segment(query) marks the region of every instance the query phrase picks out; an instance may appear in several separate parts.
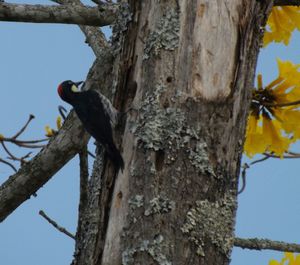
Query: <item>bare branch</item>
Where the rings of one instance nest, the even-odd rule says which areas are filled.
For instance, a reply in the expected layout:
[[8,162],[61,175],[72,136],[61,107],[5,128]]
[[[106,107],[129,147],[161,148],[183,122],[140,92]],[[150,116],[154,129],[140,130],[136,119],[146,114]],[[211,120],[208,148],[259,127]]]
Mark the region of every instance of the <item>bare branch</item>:
[[0,143],[5,151],[9,156],[12,160],[21,160],[19,159],[12,154],[8,149],[2,140]]
[[274,6],[300,6],[300,0],[274,0]]
[[9,178],[5,183],[0,186],[0,223],[22,203],[35,193],[42,186],[80,150],[87,142],[89,137],[82,127],[79,120],[73,112],[68,118],[59,132],[56,136],[51,138],[48,145],[43,149],[30,161],[22,166],[20,170]]
[[100,6],[101,6],[106,3],[102,2],[104,1],[98,0],[91,0],[91,1]]
[[31,121],[31,120],[35,118],[35,116],[31,114],[30,113],[28,120],[25,124],[20,130],[20,131],[15,134],[12,138],[15,139],[17,138],[24,132]]
[[[59,170],[86,145],[90,136],[84,129],[74,112],[71,112],[61,128],[56,135],[51,138],[47,146],[40,151],[33,159],[22,166],[20,170],[0,186],[0,223],[21,204],[28,199],[54,175]],[[111,71],[113,57],[108,53],[103,53],[101,60],[96,60],[89,72],[85,85],[87,89],[101,87],[103,88],[102,92],[107,95],[109,90],[111,87],[107,77]]]
[[239,247],[244,249],[245,248],[255,250],[261,250],[266,249],[285,252],[300,252],[300,244],[288,243],[280,241],[275,241],[267,239],[250,238],[248,239],[239,238],[235,238],[234,242],[234,246]]
[[115,4],[110,4],[102,5],[100,10],[98,7],[91,7],[75,5],[65,6],[30,5],[12,4],[4,3],[0,3],[0,21],[30,22],[37,23],[56,23],[73,24],[95,26],[104,26],[112,24],[115,19],[116,12],[119,6]]
[[5,160],[1,158],[0,157],[0,162],[5,164],[9,166],[16,172],[17,172],[17,169],[14,167],[15,166]]
[[88,163],[88,158],[87,147],[86,145],[80,153],[79,152],[80,166],[80,199],[78,213],[78,222],[76,236],[76,244],[75,249],[77,250],[80,248],[77,243],[81,242],[83,235],[85,232],[83,223],[87,207],[88,207],[88,184],[89,180]]
[[97,58],[101,57],[102,54],[104,50],[104,48],[108,48],[109,46],[108,42],[107,42],[105,37],[101,30],[97,28],[89,26],[79,25],[80,29],[82,30],[86,37],[86,41],[92,49]]
[[56,222],[46,215],[44,211],[40,210],[39,213],[43,218],[44,218],[53,226],[59,231],[63,233],[71,238],[75,240],[75,236],[64,228],[64,227],[59,226]]
[[88,151],[88,155],[89,155],[95,159],[97,157],[90,151]]
[[59,105],[58,108],[60,114],[64,121],[66,119],[66,115],[64,115],[68,112],[67,111],[63,106]]
[[298,101],[288,102],[282,103],[278,103],[274,104],[274,103],[265,102],[261,103],[265,106],[274,107],[282,107],[291,106],[298,105],[300,104],[300,100],[296,100]]
[[[85,35],[86,37],[86,41],[92,49],[97,58],[101,57],[104,50],[105,48],[106,52],[109,45],[104,35],[101,30],[96,27],[89,26],[79,25],[80,28]],[[85,6],[78,0],[51,0],[54,2],[64,5],[75,6],[73,5]],[[102,4],[101,7],[102,9]]]
[[[83,213],[86,207],[87,202],[88,190],[88,179],[89,175],[88,168],[88,159],[87,146],[85,146],[79,154],[80,164],[80,198],[79,209],[79,213]],[[80,220],[80,216],[79,214],[79,218]]]
[[270,158],[274,158],[283,159],[281,158],[288,159],[295,159],[300,158],[300,154],[290,152],[289,151],[287,155],[280,156],[272,154],[266,153],[264,153],[265,156],[269,158],[270,156]]

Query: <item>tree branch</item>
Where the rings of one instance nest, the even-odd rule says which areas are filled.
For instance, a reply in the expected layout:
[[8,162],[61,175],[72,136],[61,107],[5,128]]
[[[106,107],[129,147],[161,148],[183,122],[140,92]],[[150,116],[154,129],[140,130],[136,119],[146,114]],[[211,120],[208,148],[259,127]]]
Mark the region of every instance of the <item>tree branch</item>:
[[[79,25],[80,28],[85,35],[86,37],[86,41],[92,49],[97,58],[99,58],[103,55],[104,48],[107,53],[107,47],[108,49],[109,45],[104,35],[100,29],[96,27],[91,26]],[[85,6],[78,0],[52,0],[53,2],[64,5],[69,5],[75,6],[73,5]]]
[[61,6],[33,5],[10,4],[6,3],[0,3],[0,21],[30,22],[37,23],[53,23],[76,24],[81,25],[100,26],[104,26],[112,24],[115,19],[117,8],[118,10],[118,5],[114,4],[110,4],[102,5],[100,10],[98,7],[90,7],[77,5]]
[[[78,224],[77,228],[80,229],[82,225],[81,224],[82,219],[83,221],[83,216],[85,212],[87,206],[88,198],[88,181],[89,177],[88,166],[88,157],[87,146],[85,146],[79,154],[80,164],[80,199],[78,212],[79,212],[78,220]],[[78,230],[76,234],[79,234]]]
[[18,172],[10,177],[7,181],[0,186],[0,222],[1,222],[22,203],[36,193],[38,189],[42,186],[75,155],[87,143],[89,136],[82,127],[77,117],[74,113],[71,113],[65,122],[63,126],[56,136],[51,139],[48,145],[44,148],[30,161],[22,166]]
[[39,213],[43,218],[44,218],[53,226],[59,231],[63,233],[71,238],[75,240],[75,236],[64,228],[64,227],[59,226],[56,222],[46,215],[44,211],[40,210]]
[[300,0],[274,0],[274,6],[300,6]]
[[239,247],[244,249],[245,248],[253,250],[261,250],[266,249],[285,252],[300,252],[300,244],[288,243],[280,241],[275,241],[267,239],[249,238],[251,239],[235,238],[234,242],[234,246]]
[[[42,149],[32,160],[22,166],[20,170],[0,186],[0,223],[20,205],[34,194],[41,187],[59,170],[86,145],[89,138],[89,136],[85,131],[76,115],[72,112],[65,121],[62,127],[58,132],[58,134],[51,138],[47,146]],[[106,81],[110,78],[106,78],[111,74],[112,58],[109,52],[107,53],[103,52],[103,55],[100,60],[96,60],[89,72],[87,79],[85,82],[85,88],[90,89],[101,88],[101,92],[106,95],[111,88],[110,82]]]

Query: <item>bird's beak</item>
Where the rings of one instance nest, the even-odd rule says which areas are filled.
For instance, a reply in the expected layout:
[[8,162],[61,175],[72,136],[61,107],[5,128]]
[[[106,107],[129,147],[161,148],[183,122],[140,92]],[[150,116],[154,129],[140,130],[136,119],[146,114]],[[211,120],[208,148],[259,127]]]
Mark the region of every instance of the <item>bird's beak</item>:
[[84,83],[84,81],[81,81],[73,83],[78,87],[83,83]]

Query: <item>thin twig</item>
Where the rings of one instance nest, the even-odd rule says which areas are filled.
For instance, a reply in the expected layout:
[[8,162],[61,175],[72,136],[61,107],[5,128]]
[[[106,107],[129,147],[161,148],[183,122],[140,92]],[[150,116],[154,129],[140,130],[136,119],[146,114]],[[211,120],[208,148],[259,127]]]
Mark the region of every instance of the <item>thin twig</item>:
[[79,154],[80,164],[80,198],[78,212],[78,220],[76,236],[77,239],[76,244],[76,249],[78,248],[77,243],[81,242],[81,238],[84,232],[83,231],[83,222],[87,207],[88,199],[88,180],[89,176],[88,167],[88,161],[87,146],[84,146],[82,150]]
[[15,166],[5,160],[1,158],[0,157],[0,162],[1,162],[9,166],[16,172],[17,172],[17,169],[14,167]]
[[96,158],[96,156],[90,151],[88,151],[88,155],[89,155],[94,158]]
[[242,186],[240,190],[239,189],[238,194],[240,194],[245,190],[246,184],[246,171],[249,167],[250,166],[246,163],[244,163],[244,165],[242,167],[241,178],[242,176]]
[[274,0],[274,6],[300,6],[300,0]]
[[268,155],[264,154],[266,156],[260,159],[255,160],[249,164],[250,166],[255,164],[258,163],[262,162],[270,158],[270,156],[267,156]]
[[288,243],[281,241],[275,241],[267,239],[250,238],[246,239],[238,237],[234,239],[234,246],[239,247],[244,249],[245,248],[253,250],[261,250],[266,249],[285,252],[300,252],[300,244]]
[[298,105],[300,104],[300,100],[296,100],[298,101],[289,102],[281,103],[274,103],[266,102],[262,102],[262,105],[270,107],[283,107],[287,106]]
[[267,156],[265,153],[264,155],[266,156],[260,159],[255,160],[249,164],[245,163],[244,164],[242,167],[241,178],[242,176],[242,186],[240,190],[239,189],[238,194],[240,194],[245,190],[246,186],[246,173],[247,169],[251,168],[249,167],[257,163],[263,162],[264,161],[270,158],[270,156]]
[[71,233],[67,231],[64,227],[59,226],[56,222],[46,215],[44,211],[40,210],[39,213],[42,217],[46,219],[50,224],[56,228],[56,229],[65,234],[71,238],[75,240],[75,236]]
[[13,155],[6,146],[2,140],[1,142],[0,142],[2,146],[5,151],[9,156],[11,159],[15,160],[20,161],[20,159]]
[[100,0],[90,0],[93,2],[97,5],[101,6],[105,4],[105,3]]
[[20,131],[15,134],[15,135],[10,138],[15,139],[18,137],[24,132],[31,121],[31,120],[35,118],[35,116],[31,114],[30,113],[28,120],[25,124],[20,130]]
[[61,105],[59,105],[58,108],[60,114],[64,121],[66,118],[67,110]]
[[18,143],[18,146],[28,148],[42,148],[46,146],[47,145],[37,145],[22,143]]
[[49,138],[47,138],[36,140],[21,140],[10,138],[5,137],[4,136],[3,141],[8,142],[9,142],[13,143],[17,145],[22,144],[33,144],[38,143],[45,142],[49,140]]
[[290,155],[286,155],[280,156],[272,154],[264,153],[265,156],[272,158],[283,159],[281,158],[288,159],[295,159],[300,158],[300,154]]

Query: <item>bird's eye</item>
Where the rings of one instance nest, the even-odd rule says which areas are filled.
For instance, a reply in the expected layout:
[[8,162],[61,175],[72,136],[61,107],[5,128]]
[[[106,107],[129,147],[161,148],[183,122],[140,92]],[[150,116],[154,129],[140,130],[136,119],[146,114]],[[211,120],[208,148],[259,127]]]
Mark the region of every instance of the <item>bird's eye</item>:
[[76,85],[73,84],[71,87],[71,90],[74,92],[79,92],[78,87],[77,89]]

